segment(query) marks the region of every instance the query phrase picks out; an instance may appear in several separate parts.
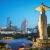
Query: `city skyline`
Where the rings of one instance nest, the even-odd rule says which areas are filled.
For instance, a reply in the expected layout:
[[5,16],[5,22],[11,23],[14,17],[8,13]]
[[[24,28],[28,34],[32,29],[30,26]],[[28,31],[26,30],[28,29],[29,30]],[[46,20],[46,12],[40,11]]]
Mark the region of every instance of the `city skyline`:
[[[37,10],[35,13],[35,8],[41,5],[42,1],[45,5],[50,6],[50,0],[0,0],[0,8],[1,6],[0,11],[0,26],[6,26],[7,22],[7,17],[10,17],[11,22],[12,20],[12,25],[16,25],[17,27],[21,28],[21,24],[24,18],[25,19],[26,18],[28,22],[28,27],[32,28],[33,27],[38,25],[39,14],[40,14]],[[50,11],[46,11],[47,19],[48,23],[50,23],[50,15],[49,17]]]

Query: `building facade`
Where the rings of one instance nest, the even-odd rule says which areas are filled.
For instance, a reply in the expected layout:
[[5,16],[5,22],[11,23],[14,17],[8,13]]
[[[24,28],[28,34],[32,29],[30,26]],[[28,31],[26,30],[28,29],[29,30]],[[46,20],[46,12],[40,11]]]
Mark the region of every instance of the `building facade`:
[[27,33],[27,21],[28,20],[24,19],[21,25],[21,30],[23,33],[23,34]]

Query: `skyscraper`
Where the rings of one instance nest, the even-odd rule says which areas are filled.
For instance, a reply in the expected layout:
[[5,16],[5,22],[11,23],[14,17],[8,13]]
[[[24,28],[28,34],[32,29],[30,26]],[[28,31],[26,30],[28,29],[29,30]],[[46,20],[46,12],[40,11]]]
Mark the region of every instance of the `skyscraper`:
[[12,29],[12,20],[11,22],[10,17],[7,17],[7,29],[10,30]]
[[10,18],[11,17],[7,17],[7,28],[9,28]]
[[23,34],[27,33],[27,20],[25,18],[22,22],[21,26],[21,30]]

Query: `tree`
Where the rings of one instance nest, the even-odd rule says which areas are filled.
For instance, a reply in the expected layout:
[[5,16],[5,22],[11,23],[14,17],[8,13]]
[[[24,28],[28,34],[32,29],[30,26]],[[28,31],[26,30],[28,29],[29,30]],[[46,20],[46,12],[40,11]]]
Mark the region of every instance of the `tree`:
[[48,26],[47,29],[48,37],[50,37],[50,26]]

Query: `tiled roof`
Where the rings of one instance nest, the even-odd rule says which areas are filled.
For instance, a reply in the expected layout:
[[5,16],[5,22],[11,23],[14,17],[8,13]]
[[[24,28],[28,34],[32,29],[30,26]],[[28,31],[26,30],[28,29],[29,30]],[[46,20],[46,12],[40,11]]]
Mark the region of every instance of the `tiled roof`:
[[2,37],[12,37],[14,35],[10,34],[1,34]]

